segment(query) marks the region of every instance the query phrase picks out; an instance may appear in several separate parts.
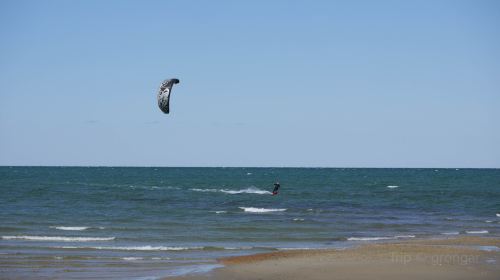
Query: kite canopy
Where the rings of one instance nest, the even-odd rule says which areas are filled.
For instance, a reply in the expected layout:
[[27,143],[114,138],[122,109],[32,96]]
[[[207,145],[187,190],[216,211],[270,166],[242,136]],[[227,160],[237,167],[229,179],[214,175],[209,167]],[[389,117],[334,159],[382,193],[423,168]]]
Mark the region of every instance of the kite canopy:
[[173,78],[175,79],[168,79],[163,81],[160,86],[157,97],[158,101],[158,105],[162,112],[163,112],[168,115],[169,111],[169,103],[171,91],[174,84],[178,84],[180,80]]

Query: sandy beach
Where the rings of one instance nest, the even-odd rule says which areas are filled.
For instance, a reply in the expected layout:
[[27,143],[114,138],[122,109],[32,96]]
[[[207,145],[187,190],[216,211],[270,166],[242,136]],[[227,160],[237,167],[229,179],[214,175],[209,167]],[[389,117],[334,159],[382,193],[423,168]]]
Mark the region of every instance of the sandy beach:
[[306,250],[284,251],[246,256],[225,258],[218,260],[224,267],[202,275],[192,275],[166,279],[187,280],[218,279],[222,280],[284,279],[288,280],[311,279],[319,280],[346,279],[490,279],[500,279],[500,268],[498,264],[500,260],[500,238],[467,237],[442,239],[416,240],[402,242],[375,244],[361,244],[353,248],[338,250]]

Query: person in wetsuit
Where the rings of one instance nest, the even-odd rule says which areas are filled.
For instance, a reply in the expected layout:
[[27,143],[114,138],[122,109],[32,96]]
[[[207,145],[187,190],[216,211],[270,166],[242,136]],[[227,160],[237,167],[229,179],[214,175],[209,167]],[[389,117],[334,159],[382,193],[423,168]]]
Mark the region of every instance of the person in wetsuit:
[[277,183],[274,183],[274,188],[272,194],[273,195],[277,195],[278,193],[278,191],[280,187],[280,183],[279,182],[275,182]]

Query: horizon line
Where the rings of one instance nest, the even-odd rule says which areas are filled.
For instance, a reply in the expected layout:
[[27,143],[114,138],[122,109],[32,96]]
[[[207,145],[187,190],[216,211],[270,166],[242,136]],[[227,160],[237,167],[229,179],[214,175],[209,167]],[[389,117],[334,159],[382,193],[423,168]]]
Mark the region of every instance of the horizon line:
[[273,168],[294,169],[298,168],[311,169],[454,169],[458,170],[463,169],[500,169],[500,167],[371,167],[367,166],[361,167],[357,167],[321,166],[154,166],[126,165],[0,165],[0,167],[58,167],[81,168]]

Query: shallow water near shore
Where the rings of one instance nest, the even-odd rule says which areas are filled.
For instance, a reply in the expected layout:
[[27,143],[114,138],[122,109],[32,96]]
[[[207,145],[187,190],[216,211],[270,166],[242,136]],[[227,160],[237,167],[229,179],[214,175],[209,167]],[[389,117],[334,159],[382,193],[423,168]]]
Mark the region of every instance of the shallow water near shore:
[[[360,169],[338,168],[152,168],[76,167],[0,167],[0,272],[8,278],[67,279],[97,278],[104,279],[153,279],[190,273],[203,273],[218,266],[216,259],[222,257],[286,250],[324,248],[342,248],[364,243],[452,236],[473,236],[500,237],[500,169]],[[282,186],[279,196],[271,196],[272,183],[279,180]]]

